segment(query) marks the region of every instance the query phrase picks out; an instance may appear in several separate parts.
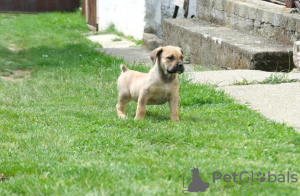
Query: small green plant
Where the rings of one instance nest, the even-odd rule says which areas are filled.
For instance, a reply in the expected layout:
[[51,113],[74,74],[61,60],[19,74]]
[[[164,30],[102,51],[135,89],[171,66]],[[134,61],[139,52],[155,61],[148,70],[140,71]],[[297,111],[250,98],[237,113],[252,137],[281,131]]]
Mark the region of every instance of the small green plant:
[[244,78],[243,79],[242,81],[236,81],[231,84],[233,85],[243,85],[260,84],[275,84],[286,83],[299,82],[299,79],[289,79],[288,77],[288,73],[280,74],[276,73],[272,73],[269,77],[265,78],[263,81],[259,81],[255,80],[250,81]]
[[121,41],[122,41],[122,38],[118,37],[115,38],[111,40],[114,42]]
[[143,41],[141,40],[138,40],[134,41],[136,45],[142,45]]
[[248,85],[260,83],[256,80],[250,81],[243,77],[242,76],[243,80],[241,81],[237,81],[233,82],[232,86],[233,85]]
[[205,71],[204,67],[196,64],[194,66],[194,71],[196,72]]
[[117,30],[114,24],[110,24],[107,29],[102,32],[98,32],[101,34],[113,34],[119,36],[119,38],[116,38],[111,41],[121,41],[123,37],[124,38],[135,43],[137,45],[142,45],[142,40],[136,40],[133,36],[129,36],[123,35],[125,34]]
[[233,85],[241,85],[258,84],[275,84],[286,83],[299,82],[300,80],[298,79],[289,79],[288,76],[291,69],[290,70],[291,64],[291,58],[289,53],[289,69],[288,67],[287,73],[281,73],[277,71],[278,69],[279,64],[277,64],[276,68],[276,72],[271,74],[270,76],[266,78],[262,81],[261,82],[256,80],[252,81],[248,81],[247,79],[243,78],[243,80],[239,82],[239,81],[234,82]]
[[102,32],[99,33],[114,34],[118,36],[122,37],[125,35],[123,33],[117,30],[116,29],[114,24],[110,24],[107,29]]
[[288,83],[300,81],[297,79],[289,79],[288,77],[288,73],[283,73],[285,74],[272,74],[261,82],[259,83],[262,84],[271,84]]
[[186,51],[188,50],[183,49],[184,59],[183,59],[185,64],[186,62],[188,64],[190,61],[190,56],[188,52]]

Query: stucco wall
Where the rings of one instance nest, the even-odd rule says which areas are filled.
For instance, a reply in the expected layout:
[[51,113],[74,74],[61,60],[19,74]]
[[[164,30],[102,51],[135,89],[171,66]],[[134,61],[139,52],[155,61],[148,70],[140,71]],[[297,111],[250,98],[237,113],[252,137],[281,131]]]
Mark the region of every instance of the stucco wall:
[[144,22],[145,10],[145,1],[141,0],[98,0],[98,10],[97,8],[98,16],[98,25],[99,31],[105,30],[110,24],[114,24],[117,30],[122,32],[126,35],[132,35],[137,39],[141,39],[144,31],[145,21]]
[[[111,23],[115,24],[117,30],[121,31],[126,35],[131,35],[138,39],[142,39],[143,33],[153,33],[161,38],[163,34],[162,29],[162,21],[168,18],[172,18],[175,6],[173,4],[174,0],[98,0],[98,22],[100,31],[106,29]],[[196,0],[190,0],[189,17],[192,15],[196,15]],[[182,8],[179,8],[178,18],[182,17]]]

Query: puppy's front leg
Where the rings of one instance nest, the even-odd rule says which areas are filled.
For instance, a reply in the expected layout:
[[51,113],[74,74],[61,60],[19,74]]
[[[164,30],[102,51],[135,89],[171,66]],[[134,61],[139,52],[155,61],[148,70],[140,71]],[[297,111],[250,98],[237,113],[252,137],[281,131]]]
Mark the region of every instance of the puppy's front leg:
[[146,90],[141,90],[139,96],[138,100],[136,113],[135,120],[140,119],[144,119],[146,112],[146,106],[148,98],[148,94]]
[[170,114],[171,112],[170,116],[172,121],[178,121],[179,119],[178,104],[179,106],[179,97],[178,93],[174,93],[170,98],[169,104],[170,108]]

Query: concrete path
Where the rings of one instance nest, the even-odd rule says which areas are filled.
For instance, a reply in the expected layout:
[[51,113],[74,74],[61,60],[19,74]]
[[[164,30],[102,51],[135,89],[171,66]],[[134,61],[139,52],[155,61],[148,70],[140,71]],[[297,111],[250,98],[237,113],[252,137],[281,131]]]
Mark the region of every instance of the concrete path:
[[217,71],[211,71],[197,72],[193,72],[187,73],[191,79],[195,82],[204,83],[208,83],[217,85],[219,87],[225,86],[236,85],[239,83],[257,83],[262,82],[266,79],[272,77],[287,79],[295,80],[299,80],[300,78],[300,73],[282,73],[268,72],[257,70],[221,70]]
[[281,123],[285,122],[287,125],[292,126],[297,130],[300,131],[300,83],[287,83],[283,84],[279,84],[273,85],[268,84],[260,85],[251,85],[227,86],[219,88],[225,90],[225,92],[229,94],[241,103],[248,105],[251,108],[258,111],[262,114],[268,118]]
[[[290,79],[300,80],[300,73],[291,73],[287,74],[267,72],[255,70],[243,70],[209,71],[194,72],[194,65],[185,65],[187,69],[186,74],[196,83],[208,83],[216,85],[218,89],[223,90],[239,102],[247,105],[254,110],[256,110],[268,118],[280,123],[285,123],[290,126],[293,126],[296,130],[300,132],[300,82],[276,84],[233,85],[233,83],[241,82],[242,83],[256,81],[261,82],[272,75],[279,77],[281,76]],[[117,36],[113,35],[96,35],[88,37],[91,40],[100,43],[103,47],[99,51],[118,57],[123,58],[127,61],[132,63],[143,63],[152,65],[150,58],[150,51],[140,47],[130,47],[135,44],[132,42],[117,42],[111,41]]]
[[133,42],[129,41],[122,37],[122,41],[113,41],[114,39],[119,37],[119,36],[108,34],[102,34],[100,35],[92,35],[87,38],[91,40],[91,41],[96,42],[102,45],[103,48],[101,48],[97,49],[101,52],[120,58],[124,58],[125,61],[132,63],[142,63],[151,64],[152,62],[150,58],[150,51],[139,46],[138,46]]

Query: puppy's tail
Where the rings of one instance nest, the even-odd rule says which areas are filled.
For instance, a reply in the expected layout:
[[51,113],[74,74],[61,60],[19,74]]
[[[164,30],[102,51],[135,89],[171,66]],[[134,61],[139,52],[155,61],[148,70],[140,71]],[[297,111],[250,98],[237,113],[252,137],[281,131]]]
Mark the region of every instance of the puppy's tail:
[[129,70],[124,64],[120,64],[122,65],[120,67],[123,73]]

